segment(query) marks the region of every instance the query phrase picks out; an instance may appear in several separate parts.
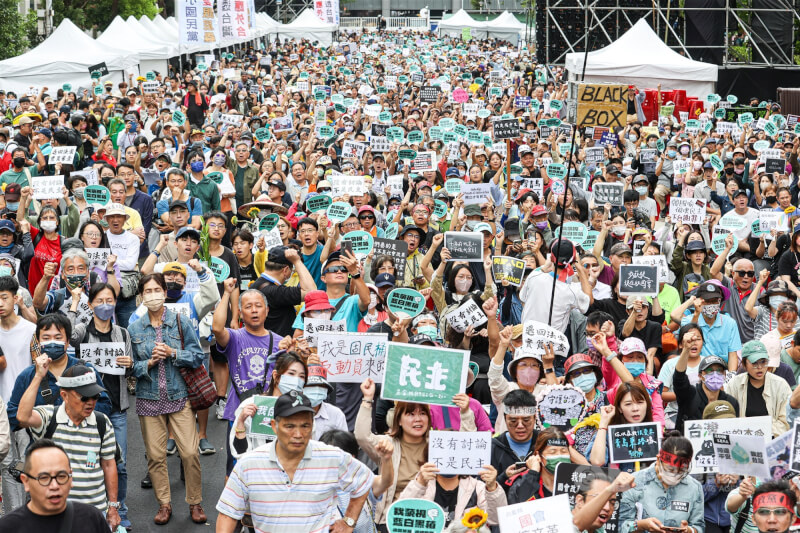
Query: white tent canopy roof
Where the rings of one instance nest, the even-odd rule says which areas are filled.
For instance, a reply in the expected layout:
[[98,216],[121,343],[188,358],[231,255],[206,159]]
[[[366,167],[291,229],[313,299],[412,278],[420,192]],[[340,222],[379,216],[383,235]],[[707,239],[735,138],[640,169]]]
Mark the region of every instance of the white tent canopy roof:
[[463,28],[469,27],[471,30],[471,37],[481,39],[486,37],[487,22],[483,21],[478,21],[472,18],[465,10],[461,9],[451,17],[440,22],[438,26],[438,31],[440,35],[456,36],[460,36]]
[[166,47],[165,48],[169,58],[178,55],[178,45],[176,41],[169,38],[169,36],[165,35],[156,28],[151,20],[146,17],[142,17],[144,21],[140,19],[138,20],[132,16],[130,16],[126,19],[126,23],[135,28],[150,38],[154,42]]
[[289,38],[298,40],[303,39],[308,39],[312,41],[318,41],[324,46],[328,46],[332,43],[333,37],[333,32],[337,31],[338,26],[326,23],[319,19],[313,9],[310,8],[303,11],[295,20],[288,24],[283,24],[278,27],[276,33],[283,38]]
[[503,39],[516,44],[525,31],[526,25],[520,22],[509,12],[505,11],[494,20],[485,22],[486,26],[487,38]]
[[172,47],[168,46],[167,43],[157,41],[134,19],[135,25],[125,21],[117,15],[106,29],[97,39],[97,43],[113,46],[118,43],[124,43],[127,49],[136,54],[139,60],[162,59],[168,59],[171,55]]
[[[714,92],[714,87],[718,78],[718,66],[693,60],[683,56],[671,49],[658,37],[643,17],[616,41],[601,49],[588,53],[585,82],[617,82],[655,88],[660,83],[663,89],[686,89],[688,94],[703,96]],[[583,68],[584,52],[568,53],[566,60],[566,67],[573,79],[578,79]]]

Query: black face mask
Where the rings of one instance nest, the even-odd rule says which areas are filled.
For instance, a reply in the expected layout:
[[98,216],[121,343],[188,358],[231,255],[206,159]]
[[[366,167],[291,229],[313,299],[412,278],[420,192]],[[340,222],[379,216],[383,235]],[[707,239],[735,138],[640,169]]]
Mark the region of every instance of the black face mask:
[[55,127],[56,126],[60,123],[59,122],[57,118],[53,118],[49,121],[51,125]]
[[166,289],[167,287],[166,296],[169,299],[178,299],[182,294],[184,286],[178,282],[170,281],[166,283]]
[[775,196],[767,196],[766,199],[767,203],[770,204],[777,202],[777,197]]
[[20,168],[25,166],[26,158],[22,157],[17,157],[13,158],[13,165],[18,168]]
[[734,174],[734,168],[726,168],[725,170],[725,174],[730,176]]

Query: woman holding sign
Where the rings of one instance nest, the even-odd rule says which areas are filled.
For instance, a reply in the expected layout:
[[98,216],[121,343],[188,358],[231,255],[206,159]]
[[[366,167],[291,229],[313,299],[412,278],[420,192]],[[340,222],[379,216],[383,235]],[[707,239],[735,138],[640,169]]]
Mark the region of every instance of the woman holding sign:
[[693,449],[690,440],[673,431],[662,443],[656,462],[651,466],[634,474],[635,486],[623,493],[619,508],[619,531],[626,532],[678,533],[699,533],[705,530],[703,495],[702,484],[689,475],[693,453]]
[[570,445],[564,433],[555,427],[548,427],[539,433],[534,448],[534,454],[527,457],[526,462],[527,470],[516,478],[508,491],[508,503],[512,504],[545,498],[553,495],[556,468],[559,463],[572,463],[571,454],[579,455]]

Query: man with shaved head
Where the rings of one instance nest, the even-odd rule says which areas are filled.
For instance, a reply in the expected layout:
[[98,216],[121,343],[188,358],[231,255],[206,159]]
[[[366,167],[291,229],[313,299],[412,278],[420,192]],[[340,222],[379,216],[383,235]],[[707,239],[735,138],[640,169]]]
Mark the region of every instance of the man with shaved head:
[[754,339],[755,320],[745,310],[746,301],[754,288],[756,273],[753,262],[748,259],[739,259],[733,264],[732,277],[727,277],[722,273],[727,258],[733,245],[733,235],[728,235],[725,242],[726,247],[724,252],[717,257],[710,269],[712,277],[720,281],[731,293],[725,304],[724,312],[732,317],[737,323],[742,344]]

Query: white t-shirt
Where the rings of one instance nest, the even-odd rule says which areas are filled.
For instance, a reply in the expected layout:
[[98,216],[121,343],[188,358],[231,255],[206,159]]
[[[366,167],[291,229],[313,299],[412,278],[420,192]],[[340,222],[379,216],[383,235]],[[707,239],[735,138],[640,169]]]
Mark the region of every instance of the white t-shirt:
[[140,248],[140,241],[138,237],[129,231],[124,231],[118,235],[114,234],[110,231],[106,232],[111,253],[117,256],[117,264],[122,271],[130,271],[135,270],[138,261]]
[[31,357],[30,342],[35,333],[36,325],[20,317],[18,323],[10,330],[6,330],[0,327],[0,347],[6,359],[6,369],[0,373],[0,395],[6,404],[10,400],[17,376],[31,364]]

